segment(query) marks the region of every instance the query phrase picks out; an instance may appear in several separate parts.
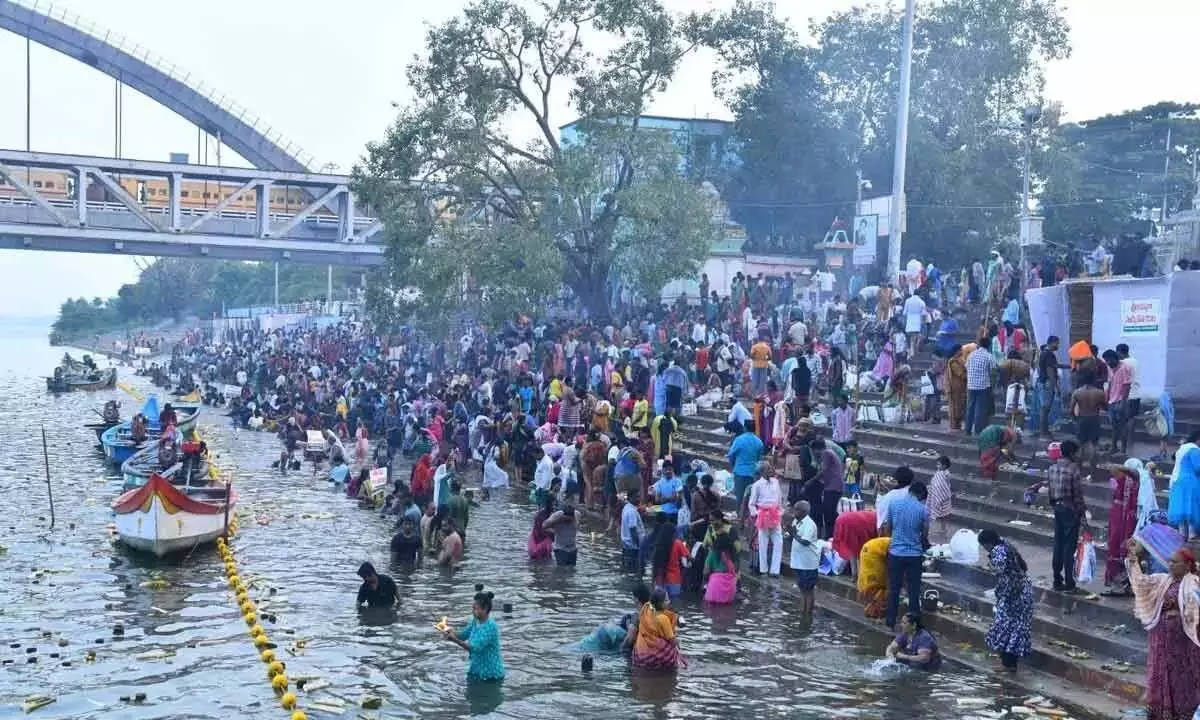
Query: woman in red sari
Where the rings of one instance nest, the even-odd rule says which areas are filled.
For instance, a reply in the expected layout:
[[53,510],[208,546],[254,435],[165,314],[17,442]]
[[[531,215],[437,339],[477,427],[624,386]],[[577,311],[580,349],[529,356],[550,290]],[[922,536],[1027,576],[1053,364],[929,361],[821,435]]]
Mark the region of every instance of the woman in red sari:
[[1128,542],[1127,570],[1135,597],[1134,613],[1148,631],[1146,700],[1149,720],[1190,720],[1200,704],[1200,638],[1196,632],[1200,621],[1200,579],[1197,575],[1196,556],[1189,548],[1179,549],[1169,560],[1167,573],[1144,574],[1140,563],[1147,553],[1135,538]]
[[1126,545],[1135,532],[1138,514],[1139,477],[1137,472],[1124,466],[1112,466],[1109,481],[1112,492],[1112,499],[1109,511],[1107,535],[1107,555],[1104,580],[1107,589],[1105,595],[1124,595],[1129,594],[1127,575],[1125,571]]

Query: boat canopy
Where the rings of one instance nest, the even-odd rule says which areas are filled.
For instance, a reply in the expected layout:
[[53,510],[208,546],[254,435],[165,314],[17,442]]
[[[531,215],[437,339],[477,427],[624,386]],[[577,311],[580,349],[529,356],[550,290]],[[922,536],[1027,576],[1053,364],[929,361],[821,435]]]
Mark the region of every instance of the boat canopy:
[[147,419],[150,423],[157,423],[161,412],[159,406],[158,399],[156,394],[150,394],[147,398],[145,403],[140,411]]

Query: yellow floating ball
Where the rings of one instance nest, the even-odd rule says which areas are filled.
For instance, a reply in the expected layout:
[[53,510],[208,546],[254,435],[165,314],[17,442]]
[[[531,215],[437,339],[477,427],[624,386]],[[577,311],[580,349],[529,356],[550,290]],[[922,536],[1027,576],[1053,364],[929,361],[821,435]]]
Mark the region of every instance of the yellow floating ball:
[[249,612],[243,615],[243,619],[248,626],[251,626],[255,624],[257,620],[257,615],[253,612]]
[[297,710],[292,713],[290,720],[307,720],[306,714],[302,710]]
[[295,708],[297,700],[295,694],[288,692],[281,697],[281,706],[285,709],[289,710]]
[[259,635],[254,637],[253,644],[258,648],[265,648],[270,642],[266,635]]
[[274,651],[270,649],[266,649],[268,650],[263,650],[260,656],[263,662],[268,664],[273,662],[277,659]]
[[228,582],[231,587],[236,588],[240,583],[240,577],[236,573],[229,575]]
[[274,660],[268,666],[268,677],[272,679],[272,680],[284,672],[285,668],[283,663],[277,660]]
[[243,614],[252,613],[256,611],[255,605],[248,600],[244,600],[240,602],[240,609]]
[[261,625],[254,624],[249,630],[249,633],[252,637],[256,637],[265,634],[265,632]]
[[271,677],[271,684],[274,689],[281,692],[287,689],[289,682],[289,680],[285,673],[280,672]]

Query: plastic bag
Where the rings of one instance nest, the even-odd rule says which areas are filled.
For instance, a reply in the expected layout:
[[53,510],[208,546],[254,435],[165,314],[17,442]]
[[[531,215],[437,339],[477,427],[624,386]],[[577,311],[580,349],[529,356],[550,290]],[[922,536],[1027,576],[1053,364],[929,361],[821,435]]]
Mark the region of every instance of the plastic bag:
[[1143,415],[1144,425],[1147,433],[1155,438],[1164,438],[1168,433],[1168,424],[1160,408],[1156,407]]
[[1077,584],[1088,584],[1095,578],[1096,564],[1096,554],[1091,533],[1085,530],[1081,535],[1075,556],[1075,575]]
[[963,527],[954,533],[949,542],[951,559],[954,563],[967,564],[976,564],[979,560],[979,545],[976,533]]
[[835,553],[831,550],[822,552],[818,568],[818,573],[822,575],[830,575],[834,573],[834,557]]

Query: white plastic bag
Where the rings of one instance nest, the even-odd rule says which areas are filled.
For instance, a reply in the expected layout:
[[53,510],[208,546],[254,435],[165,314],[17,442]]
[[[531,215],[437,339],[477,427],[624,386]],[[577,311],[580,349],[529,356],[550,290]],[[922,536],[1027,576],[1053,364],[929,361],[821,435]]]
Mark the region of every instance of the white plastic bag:
[[965,564],[977,564],[979,560],[979,545],[976,533],[963,527],[954,533],[949,542],[951,560],[956,563]]
[[857,417],[857,422],[881,422],[881,419],[878,406],[865,404],[859,406]]
[[898,405],[886,405],[881,407],[882,422],[889,424],[897,424],[901,422],[902,412],[902,408]]
[[857,493],[851,497],[840,497],[838,510],[839,514],[851,512],[861,511],[862,499]]
[[1095,576],[1097,562],[1095,549],[1090,532],[1084,532],[1081,536],[1077,547],[1075,561],[1075,567],[1076,584],[1089,584]]

